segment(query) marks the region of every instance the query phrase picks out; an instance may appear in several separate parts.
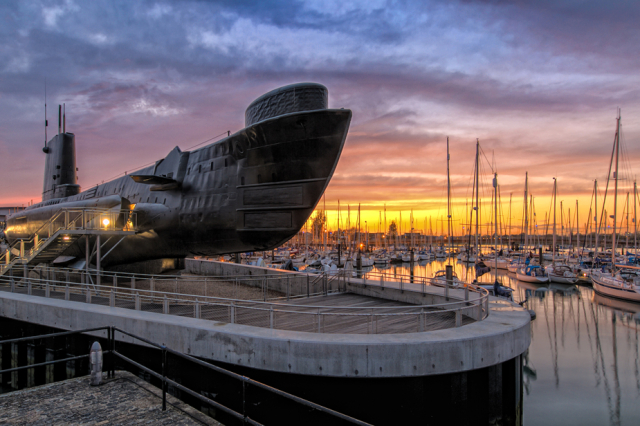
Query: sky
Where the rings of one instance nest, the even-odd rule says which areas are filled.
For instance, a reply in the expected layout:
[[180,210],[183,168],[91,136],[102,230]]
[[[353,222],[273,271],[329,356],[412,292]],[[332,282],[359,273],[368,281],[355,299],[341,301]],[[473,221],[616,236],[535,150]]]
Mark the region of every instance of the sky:
[[617,210],[625,210],[626,191],[632,186],[640,163],[640,2],[559,0],[517,1],[263,1],[42,1],[2,1],[0,7],[0,174],[3,181],[0,206],[19,206],[41,199],[44,159],[44,89],[46,80],[50,137],[55,131],[56,104],[66,103],[67,130],[75,133],[80,185],[85,189],[166,156],[175,145],[185,150],[227,131],[236,132],[244,126],[244,110],[255,98],[279,86],[304,81],[318,82],[328,87],[330,108],[350,108],[354,114],[342,157],[325,195],[330,227],[338,225],[335,211],[340,200],[343,228],[348,204],[354,212],[360,203],[363,222],[375,231],[385,203],[388,223],[402,214],[403,230],[410,230],[409,216],[413,209],[414,229],[423,230],[430,217],[434,234],[447,216],[446,139],[450,141],[450,170],[454,228],[459,235],[468,220],[476,138],[481,142],[482,222],[491,217],[492,173],[498,173],[502,225],[520,227],[526,171],[539,227],[549,211],[554,176],[558,181],[558,214],[562,199],[565,219],[570,213],[575,227],[575,202],[579,199],[580,227],[588,220],[594,182],[597,178],[603,198],[616,126],[617,108],[622,110],[621,200]]

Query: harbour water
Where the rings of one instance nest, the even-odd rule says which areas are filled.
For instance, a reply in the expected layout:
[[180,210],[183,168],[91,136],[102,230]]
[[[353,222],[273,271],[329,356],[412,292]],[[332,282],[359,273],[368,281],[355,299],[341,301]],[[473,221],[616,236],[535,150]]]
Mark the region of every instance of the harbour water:
[[[518,281],[514,275],[500,269],[498,277],[502,284],[514,289],[514,299],[518,302],[528,298],[526,307],[535,311],[537,317],[531,324],[532,343],[524,358],[524,426],[563,424],[567,425],[640,425],[640,360],[639,353],[640,305],[599,296],[590,287],[555,284],[537,285]],[[390,276],[414,276],[417,281],[424,277],[432,277],[436,271],[444,269],[447,261],[417,262],[412,269],[408,263],[389,266],[385,269],[372,268],[375,273],[384,272]],[[472,281],[474,272],[463,264],[452,260],[456,274],[466,281]],[[480,277],[480,282],[493,282],[493,272]]]

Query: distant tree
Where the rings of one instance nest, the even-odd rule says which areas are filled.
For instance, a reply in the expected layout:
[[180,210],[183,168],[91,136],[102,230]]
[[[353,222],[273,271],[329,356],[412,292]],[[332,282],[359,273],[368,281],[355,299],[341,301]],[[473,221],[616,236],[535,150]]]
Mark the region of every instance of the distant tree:
[[398,231],[396,222],[394,221],[393,220],[389,226],[389,237],[394,237],[398,235]]
[[312,231],[314,236],[319,238],[322,232],[326,225],[327,219],[326,213],[322,210],[318,210],[315,215],[312,219]]

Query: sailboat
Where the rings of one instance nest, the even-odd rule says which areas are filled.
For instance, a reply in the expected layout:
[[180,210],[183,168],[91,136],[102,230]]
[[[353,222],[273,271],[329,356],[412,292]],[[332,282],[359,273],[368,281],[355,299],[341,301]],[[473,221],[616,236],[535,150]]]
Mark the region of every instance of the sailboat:
[[565,264],[556,264],[556,210],[557,188],[557,178],[554,178],[553,197],[553,232],[552,255],[552,266],[547,268],[547,273],[551,282],[565,284],[575,284],[578,280],[576,274],[572,272],[571,268]]
[[614,193],[614,208],[611,259],[611,272],[593,272],[591,275],[594,290],[604,295],[631,301],[640,302],[640,277],[633,271],[617,269],[616,264],[616,242],[617,208],[618,176],[621,113],[619,111],[617,121],[617,126],[614,141],[614,149],[610,164],[610,170],[615,154]]
[[[448,185],[447,192],[448,214],[447,218],[448,228],[447,235],[448,233],[448,240],[451,246],[452,239],[451,206],[450,173],[449,168],[450,153],[449,155],[449,139],[447,136],[447,181]],[[441,270],[436,272],[432,281],[432,285],[441,286],[445,286],[447,283],[446,271]],[[452,280],[449,285],[456,288],[462,284],[454,271]],[[439,256],[447,257],[446,251],[442,246],[442,252],[438,251],[436,253],[436,258],[440,258]]]

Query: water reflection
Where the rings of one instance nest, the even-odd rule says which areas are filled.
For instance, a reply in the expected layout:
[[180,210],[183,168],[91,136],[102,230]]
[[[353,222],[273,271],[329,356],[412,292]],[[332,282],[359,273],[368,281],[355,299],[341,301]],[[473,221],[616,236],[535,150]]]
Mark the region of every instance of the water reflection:
[[[532,344],[523,359],[524,407],[525,426],[558,424],[567,425],[640,425],[640,365],[638,331],[640,327],[640,304],[613,299],[596,294],[591,287],[555,284],[540,285],[520,282],[506,271],[499,271],[498,278],[505,285],[514,289],[514,300],[521,301],[528,297],[527,307],[536,311],[537,319],[531,323]],[[417,262],[412,269],[408,263],[380,268],[374,266],[372,271],[386,273],[389,278],[411,275],[416,280],[433,276],[436,271],[444,269],[447,261]],[[459,262],[452,262],[456,274],[465,281],[473,281],[474,271]],[[491,273],[480,277],[480,282],[494,282]]]

